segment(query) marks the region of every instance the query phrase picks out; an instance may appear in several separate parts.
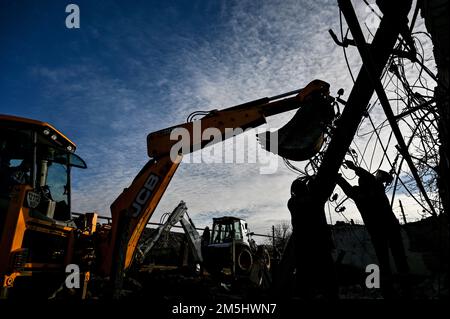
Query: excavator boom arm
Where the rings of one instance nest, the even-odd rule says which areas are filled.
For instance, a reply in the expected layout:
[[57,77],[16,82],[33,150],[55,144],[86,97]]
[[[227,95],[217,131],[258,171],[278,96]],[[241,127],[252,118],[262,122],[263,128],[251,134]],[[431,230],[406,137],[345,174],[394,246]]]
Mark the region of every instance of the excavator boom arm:
[[[259,126],[266,123],[265,117],[270,116],[292,110],[300,107],[302,103],[313,95],[323,94],[328,96],[329,92],[329,84],[320,80],[314,80],[302,89],[268,98],[264,98],[228,108],[220,110],[212,110],[205,116],[199,120],[174,126],[150,133],[147,137],[147,148],[149,157],[154,158],[159,158],[166,155],[170,155],[173,159],[178,153],[184,155],[211,145],[217,141],[221,141],[234,135],[227,134],[227,132],[238,128],[242,130]],[[282,99],[281,98],[294,94],[298,94],[294,96]]]
[[[183,155],[212,144],[216,141],[223,141],[224,137],[232,137],[226,135],[228,129],[241,128],[241,133],[248,128],[254,128],[265,123],[265,117],[288,111],[299,107],[313,96],[319,95],[328,97],[329,91],[329,84],[320,80],[314,80],[302,89],[270,98],[265,98],[221,110],[213,110],[199,120],[178,125],[151,133],[147,136],[148,154],[151,159],[129,186],[119,196],[111,206],[112,224],[108,247],[102,268],[104,274],[118,276],[131,265],[142,233],[167,187],[181,160]],[[202,135],[212,129],[215,131],[212,135],[208,133],[210,138],[205,140]],[[199,133],[195,129],[197,124],[200,129]],[[222,139],[216,139],[217,135],[221,135]],[[179,139],[180,135],[188,137]],[[284,97],[295,94],[293,97]]]

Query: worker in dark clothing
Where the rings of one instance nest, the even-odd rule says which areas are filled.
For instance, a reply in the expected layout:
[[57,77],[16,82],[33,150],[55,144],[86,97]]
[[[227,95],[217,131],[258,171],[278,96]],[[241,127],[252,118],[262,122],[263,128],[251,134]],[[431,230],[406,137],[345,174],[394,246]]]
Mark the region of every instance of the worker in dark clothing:
[[288,202],[288,207],[291,213],[293,232],[292,232],[295,254],[296,289],[297,289],[300,297],[304,299],[313,299],[317,298],[334,299],[338,297],[337,281],[335,276],[334,265],[331,252],[334,247],[331,237],[331,232],[326,220],[324,210],[316,199],[311,190],[312,180],[307,183],[304,179],[297,179],[292,183],[291,190],[291,197]]
[[201,237],[201,244],[202,248],[209,245],[210,241],[210,230],[208,226],[206,226]]
[[385,187],[392,182],[392,178],[389,173],[379,170],[374,175],[363,169],[356,166],[352,161],[345,161],[346,166],[350,169],[354,170],[358,178],[358,186],[352,186],[339,174],[337,182],[348,197],[353,199],[360,213],[364,223],[371,238],[379,264],[381,288],[385,298],[391,298],[395,297],[392,280],[392,273],[389,260],[389,249],[391,251],[396,267],[398,273],[404,277],[409,271],[408,265],[401,235],[401,231],[399,223],[393,212],[387,196],[385,192]]
[[10,160],[5,156],[0,156],[0,194],[5,195],[9,194],[13,186],[21,184],[29,183],[30,179],[30,175],[31,165],[29,160],[25,159],[17,166],[10,166]]
[[[202,256],[205,256],[207,253],[207,248],[210,243],[210,228],[207,226],[206,226],[202,234],[201,239],[201,250]],[[202,262],[200,265],[200,274],[203,275],[204,273],[204,266]]]

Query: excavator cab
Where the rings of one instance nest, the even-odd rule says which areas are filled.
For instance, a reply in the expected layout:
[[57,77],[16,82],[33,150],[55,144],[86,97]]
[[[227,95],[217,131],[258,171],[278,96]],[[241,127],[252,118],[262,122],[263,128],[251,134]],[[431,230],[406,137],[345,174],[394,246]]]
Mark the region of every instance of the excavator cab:
[[49,219],[64,221],[71,219],[70,206],[70,172],[72,167],[86,168],[86,164],[78,155],[74,154],[75,146],[70,140],[48,124],[37,121],[2,115],[0,121],[0,194],[3,209],[5,207],[17,187],[28,186],[29,188],[24,205],[32,209],[31,214],[38,218]]
[[71,196],[70,177],[71,167],[86,168],[85,162],[75,154],[75,144],[49,124],[33,120],[7,115],[0,115],[0,281],[0,286],[7,287],[12,285],[16,276],[29,276],[40,269],[55,269],[62,268],[69,262],[69,258],[73,233],[76,226],[71,220],[71,211],[70,202]]
[[223,217],[219,218],[214,218],[213,221],[212,240],[211,244],[225,244],[230,243],[233,241],[241,243],[250,246],[248,228],[247,224],[244,220],[234,217]]

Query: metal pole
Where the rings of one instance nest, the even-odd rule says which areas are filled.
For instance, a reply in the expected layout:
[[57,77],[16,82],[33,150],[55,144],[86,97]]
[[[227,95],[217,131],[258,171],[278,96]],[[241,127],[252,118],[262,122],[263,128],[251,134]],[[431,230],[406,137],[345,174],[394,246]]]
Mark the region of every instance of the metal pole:
[[275,250],[275,227],[276,226],[272,225],[272,235],[273,247],[274,252]]
[[[357,130],[359,124],[366,110],[368,104],[374,92],[374,88],[371,84],[370,77],[364,65],[363,65],[360,70],[341,116],[337,123],[335,131],[328,147],[324,155],[322,163],[318,171],[316,181],[314,187],[314,191],[319,197],[323,206],[331,194],[336,184],[336,178],[339,169]],[[372,42],[368,47],[371,52],[374,59],[374,69],[371,75],[376,78],[380,78],[400,32],[401,23],[407,21],[407,14],[411,6],[411,0],[401,2],[402,6],[398,11],[399,4],[395,2],[391,1],[384,2],[385,6],[396,12],[385,12]],[[339,7],[346,16],[346,20],[349,11],[354,12],[350,0],[338,0]],[[356,20],[356,15],[352,17]]]
[[233,237],[232,242],[232,269],[233,277],[237,276],[236,275],[236,253],[235,240]]
[[403,219],[405,225],[406,224],[407,224],[406,216],[404,210],[401,200],[399,200],[399,203]]
[[[38,132],[34,131],[32,133],[32,162],[31,173],[32,187],[35,188],[37,187],[37,133]],[[70,199],[69,202],[70,204]]]
[[[261,237],[271,238],[272,236],[268,234],[262,234],[252,233],[252,236],[256,236]],[[109,224],[110,223],[112,219],[111,217],[101,216],[100,215],[97,217],[98,219],[107,220]],[[147,225],[159,226],[163,225],[163,223],[148,222]],[[84,213],[72,212],[72,215],[75,216],[80,216],[84,215]],[[195,227],[196,230],[203,231],[205,230],[205,228],[201,228]],[[182,226],[174,225],[171,227],[176,228],[183,228]],[[281,239],[283,239],[280,237],[275,237]]]

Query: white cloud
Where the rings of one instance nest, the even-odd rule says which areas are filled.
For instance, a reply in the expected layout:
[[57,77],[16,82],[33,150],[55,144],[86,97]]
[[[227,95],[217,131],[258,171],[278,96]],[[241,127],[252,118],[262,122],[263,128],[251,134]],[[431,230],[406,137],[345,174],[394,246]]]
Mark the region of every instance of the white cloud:
[[[141,24],[133,25],[134,21],[126,21],[127,25],[121,33],[130,35],[126,42],[133,48],[139,48],[140,56],[126,56],[126,66],[134,73],[130,82],[108,76],[103,67],[70,67],[59,70],[44,68],[35,69],[35,73],[49,82],[49,98],[60,98],[72,114],[77,114],[80,121],[75,123],[68,119],[62,124],[81,137],[78,141],[80,154],[87,159],[90,172],[75,172],[74,211],[98,210],[102,215],[109,215],[109,205],[130,182],[147,160],[145,138],[149,132],[183,122],[188,114],[196,110],[207,110],[226,107],[259,98],[278,94],[302,87],[317,77],[330,83],[333,96],[341,86],[349,93],[352,83],[342,55],[342,49],[335,45],[327,31],[331,28],[339,34],[339,16],[336,1],[241,1],[230,4],[223,2],[220,15],[227,19],[212,27],[218,30],[215,39],[195,39],[179,29],[167,39],[173,50],[160,73],[154,74],[153,54],[157,49],[146,44],[149,34]],[[157,222],[161,214],[172,210],[180,200],[186,201],[191,216],[198,226],[206,226],[216,215],[233,214],[246,217],[252,230],[261,233],[269,232],[271,224],[290,219],[287,203],[290,185],[297,176],[282,165],[275,175],[259,175],[259,166],[254,164],[182,164],[169,186],[152,219]],[[369,163],[374,152],[372,167],[377,167],[382,157],[379,145],[374,153],[375,137],[357,138],[356,143],[361,150],[369,143],[364,160]],[[349,61],[355,76],[360,64],[356,48],[348,48]],[[279,127],[290,118],[293,112],[268,119],[268,127]],[[376,125],[385,120],[381,110],[379,106],[371,113]],[[348,205],[346,217],[360,220],[359,215],[352,205]],[[106,44],[115,50],[119,50],[123,42],[112,39]],[[364,20],[368,15],[363,4],[358,4],[357,11]],[[380,132],[382,141],[387,141],[390,131],[388,127]],[[388,152],[391,161],[395,156],[393,139]],[[152,92],[165,92],[159,100],[152,100]],[[370,124],[365,119],[360,132],[371,130]],[[331,210],[332,221],[344,218]],[[414,206],[408,207],[405,199],[405,205],[412,216],[416,210]],[[235,152],[244,152],[244,146],[236,146]],[[100,132],[100,137],[90,134]],[[386,161],[381,168],[387,168]],[[82,82],[73,80],[83,78]]]

